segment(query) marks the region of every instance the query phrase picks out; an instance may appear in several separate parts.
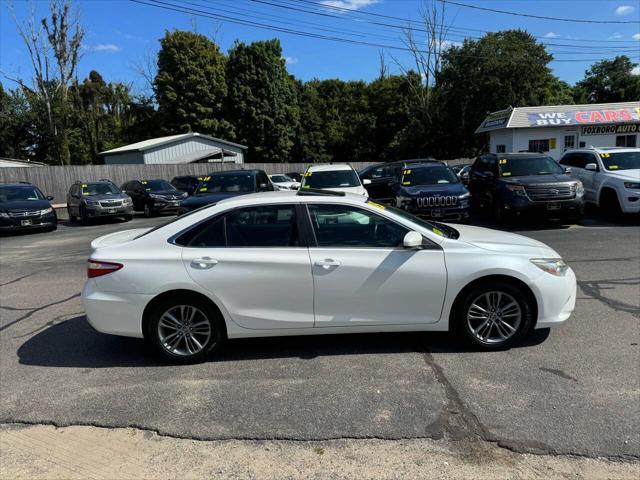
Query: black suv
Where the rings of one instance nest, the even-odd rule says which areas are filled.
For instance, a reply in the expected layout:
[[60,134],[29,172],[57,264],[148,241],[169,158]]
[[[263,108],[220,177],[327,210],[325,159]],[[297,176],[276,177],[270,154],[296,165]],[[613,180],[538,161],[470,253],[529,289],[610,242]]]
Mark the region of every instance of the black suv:
[[463,221],[468,219],[470,206],[470,196],[469,192],[452,169],[440,162],[428,162],[411,164],[407,165],[395,190],[396,196],[396,206],[422,218],[428,218]]
[[395,205],[396,194],[399,187],[399,183],[404,171],[409,165],[429,163],[434,162],[443,166],[444,164],[430,157],[422,159],[400,160],[369,166],[359,171],[358,174],[361,180],[369,179],[372,182],[366,186],[369,198]]
[[474,203],[492,209],[499,222],[527,214],[539,214],[549,218],[558,218],[571,223],[578,223],[582,217],[584,208],[584,189],[582,183],[567,175],[565,169],[552,158],[544,154],[528,153],[506,153],[502,154],[485,154],[478,157],[472,166],[470,174],[469,187]]
[[212,205],[224,199],[255,192],[266,191],[273,191],[274,187],[266,173],[262,170],[237,170],[232,171],[212,173],[204,177],[195,194],[180,203],[179,214],[183,214],[206,205]]
[[125,183],[120,187],[125,193],[131,197],[135,211],[143,211],[146,217],[161,213],[177,213],[181,201],[187,198],[187,193],[178,190],[166,180],[157,179],[151,180],[133,180]]
[[114,183],[109,180],[104,179],[94,182],[87,182],[77,181],[71,186],[67,196],[67,206],[69,218],[72,223],[78,220],[85,225],[90,219],[105,217],[122,217],[126,221],[132,220],[133,214],[133,207],[131,198],[120,190]]
[[57,216],[49,201],[54,199],[50,196],[45,197],[37,187],[27,182],[0,184],[0,231],[16,231],[30,229],[42,229],[55,230],[57,226]]
[[188,175],[186,176],[177,176],[172,179],[170,183],[178,190],[187,193],[188,196],[193,195],[196,191],[199,184],[203,179],[203,176],[196,176]]

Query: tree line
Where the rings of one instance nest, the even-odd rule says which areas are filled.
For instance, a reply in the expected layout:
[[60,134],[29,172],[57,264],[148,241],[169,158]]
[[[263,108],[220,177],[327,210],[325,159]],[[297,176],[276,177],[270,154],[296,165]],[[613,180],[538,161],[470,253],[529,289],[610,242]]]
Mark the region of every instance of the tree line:
[[[247,162],[369,162],[429,156],[440,158],[468,157],[486,149],[487,138],[473,133],[488,112],[516,106],[633,101],[640,99],[640,76],[633,73],[635,65],[626,55],[595,63],[574,87],[554,76],[549,66],[553,56],[526,31],[510,30],[492,33],[443,48],[432,68],[422,70],[418,52],[416,66],[391,75],[382,61],[379,77],[372,81],[314,80],[303,82],[288,73],[279,39],[249,43],[237,41],[226,54],[207,36],[192,31],[168,30],[160,41],[152,95],[135,94],[128,83],[106,81],[95,69],[82,81],[77,79],[77,63],[84,31],[71,16],[68,1],[53,1],[51,17],[40,21],[48,35],[31,43],[29,25],[21,32],[32,56],[34,80],[11,79],[15,88],[0,87],[0,157],[27,159],[52,164],[79,164],[100,163],[99,152],[144,139],[193,131],[248,145]],[[53,58],[37,58],[42,42]],[[59,66],[42,71],[38,71],[38,61]]]

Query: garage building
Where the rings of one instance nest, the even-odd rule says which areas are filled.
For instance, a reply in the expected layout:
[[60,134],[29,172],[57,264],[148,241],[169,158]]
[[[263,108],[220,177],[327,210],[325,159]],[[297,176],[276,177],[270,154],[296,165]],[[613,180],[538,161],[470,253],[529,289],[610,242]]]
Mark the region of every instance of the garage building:
[[247,148],[246,146],[194,132],[184,134],[155,138],[120,147],[100,153],[105,164],[172,164],[195,163],[233,163],[240,164],[244,163],[244,152]]
[[547,153],[555,159],[559,159],[564,151],[569,148],[598,147],[640,147],[640,102],[621,102],[604,104],[568,105],[510,108],[489,114],[476,131],[477,134],[488,132],[490,136],[490,153],[530,151]]

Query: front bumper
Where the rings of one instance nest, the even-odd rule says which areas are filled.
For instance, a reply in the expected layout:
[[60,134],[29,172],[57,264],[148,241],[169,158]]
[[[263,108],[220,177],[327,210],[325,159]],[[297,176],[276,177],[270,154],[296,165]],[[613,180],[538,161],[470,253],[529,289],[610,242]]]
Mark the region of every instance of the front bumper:
[[179,211],[180,205],[181,200],[174,201],[162,200],[154,200],[151,206],[152,211],[158,213],[176,213]]
[[571,315],[575,308],[577,289],[576,276],[570,267],[564,276],[558,277],[552,275],[544,272],[533,281],[531,286],[537,299],[538,307],[538,318],[535,328],[537,329],[554,327],[559,325],[566,321]]
[[526,197],[522,197],[513,195],[503,199],[504,212],[508,215],[516,217],[530,214],[540,216],[552,218],[580,217],[584,211],[584,197],[565,200],[533,201]]
[[620,202],[621,208],[624,213],[640,213],[640,190],[635,190],[625,189],[624,193],[619,192],[619,196],[622,197]]
[[113,207],[91,206],[87,206],[85,210],[89,218],[109,217],[113,217],[129,215],[133,215],[133,205],[126,205],[128,206],[120,205],[122,206]]
[[8,218],[0,217],[0,231],[15,231],[37,229],[55,228],[58,221],[55,212],[51,213],[39,216],[35,216],[12,218]]

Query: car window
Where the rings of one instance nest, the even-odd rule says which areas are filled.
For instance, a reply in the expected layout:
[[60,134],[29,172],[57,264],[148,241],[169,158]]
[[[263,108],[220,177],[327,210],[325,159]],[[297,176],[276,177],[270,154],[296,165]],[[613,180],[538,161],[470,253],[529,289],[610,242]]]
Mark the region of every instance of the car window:
[[318,247],[338,247],[393,248],[402,245],[404,237],[409,230],[384,217],[360,208],[346,205],[332,205],[308,205],[309,211]]
[[535,175],[542,175],[563,174],[564,170],[553,158],[546,156],[528,157],[514,157],[502,158],[499,160],[500,164],[500,173],[502,177],[511,177]]
[[176,189],[168,182],[165,180],[157,179],[155,180],[142,180],[141,183],[144,189],[145,190],[150,192],[167,191],[172,191]]
[[103,182],[105,183],[94,183],[82,184],[82,193],[84,196],[97,195],[113,195],[121,193],[117,186],[111,183]]
[[357,187],[361,185],[360,179],[354,170],[331,170],[327,171],[306,172],[302,181],[302,188],[315,188],[319,189],[328,188],[353,187]]
[[261,206],[244,208],[235,210],[225,216],[225,228],[227,243],[227,247],[278,247],[299,246],[294,205],[275,205],[271,206]]
[[235,173],[231,174],[224,174],[208,176],[204,177],[204,178],[198,189],[198,194],[236,192],[251,192],[255,191],[254,175],[251,173]]
[[452,170],[444,166],[432,166],[430,167],[408,168],[404,170],[401,183],[405,186],[427,185],[446,184],[456,184],[461,182]]
[[45,198],[42,194],[36,187],[28,185],[23,186],[0,186],[0,202],[23,201],[35,201],[42,200]]

